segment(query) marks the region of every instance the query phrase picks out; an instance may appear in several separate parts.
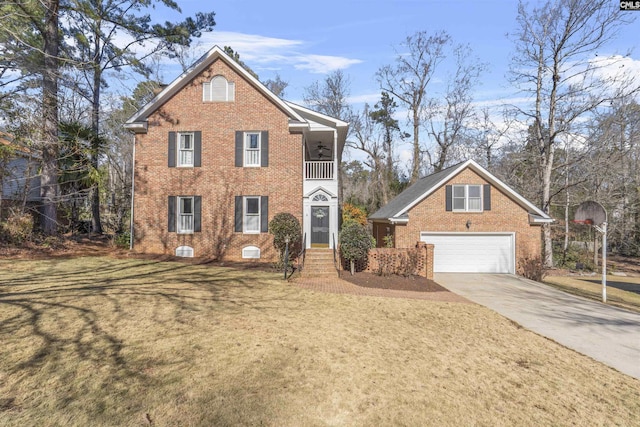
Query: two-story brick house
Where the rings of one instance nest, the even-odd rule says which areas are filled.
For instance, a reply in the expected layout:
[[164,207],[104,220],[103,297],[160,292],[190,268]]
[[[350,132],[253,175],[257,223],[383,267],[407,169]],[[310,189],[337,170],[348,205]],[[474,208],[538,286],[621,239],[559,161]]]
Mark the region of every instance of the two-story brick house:
[[347,123],[280,99],[217,46],[212,49],[126,122],[125,127],[135,133],[132,246],[135,251],[186,256],[223,257],[232,260],[275,260],[272,237],[268,232],[268,222],[279,212],[289,212],[301,221],[307,247],[332,247],[338,231],[338,154],[344,145],[348,127]]

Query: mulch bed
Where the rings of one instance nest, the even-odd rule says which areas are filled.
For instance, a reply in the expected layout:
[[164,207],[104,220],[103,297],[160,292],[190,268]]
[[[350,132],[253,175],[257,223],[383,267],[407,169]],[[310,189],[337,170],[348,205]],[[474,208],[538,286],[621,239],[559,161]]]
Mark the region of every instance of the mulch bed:
[[397,275],[381,276],[372,273],[362,272],[357,272],[353,275],[346,271],[341,273],[341,279],[358,286],[370,288],[386,289],[421,292],[450,292],[435,282],[424,277],[419,276],[405,277]]

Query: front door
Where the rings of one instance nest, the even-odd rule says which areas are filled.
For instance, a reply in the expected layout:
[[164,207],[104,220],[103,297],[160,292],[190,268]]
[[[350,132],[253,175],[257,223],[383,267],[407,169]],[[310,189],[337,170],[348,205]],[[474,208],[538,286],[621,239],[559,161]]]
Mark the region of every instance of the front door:
[[329,207],[325,206],[311,206],[311,247],[329,247]]

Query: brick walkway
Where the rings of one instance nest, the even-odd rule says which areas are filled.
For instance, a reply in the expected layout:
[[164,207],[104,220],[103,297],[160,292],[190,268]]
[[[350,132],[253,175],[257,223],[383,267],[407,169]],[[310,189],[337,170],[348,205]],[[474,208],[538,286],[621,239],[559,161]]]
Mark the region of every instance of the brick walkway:
[[337,277],[316,277],[308,278],[298,277],[291,280],[292,283],[304,289],[322,292],[363,296],[371,296],[391,298],[417,299],[444,302],[451,302],[470,303],[470,301],[452,292],[447,291],[435,292],[425,292],[407,291],[386,289],[370,288],[358,286]]

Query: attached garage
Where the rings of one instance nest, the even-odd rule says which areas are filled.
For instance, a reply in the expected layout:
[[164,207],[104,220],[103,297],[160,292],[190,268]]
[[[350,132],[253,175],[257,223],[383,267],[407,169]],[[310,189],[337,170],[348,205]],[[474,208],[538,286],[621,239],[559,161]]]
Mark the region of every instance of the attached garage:
[[434,245],[434,272],[458,272],[481,273],[506,273],[515,274],[515,234],[507,232],[501,233],[489,233],[421,232],[420,240]]

